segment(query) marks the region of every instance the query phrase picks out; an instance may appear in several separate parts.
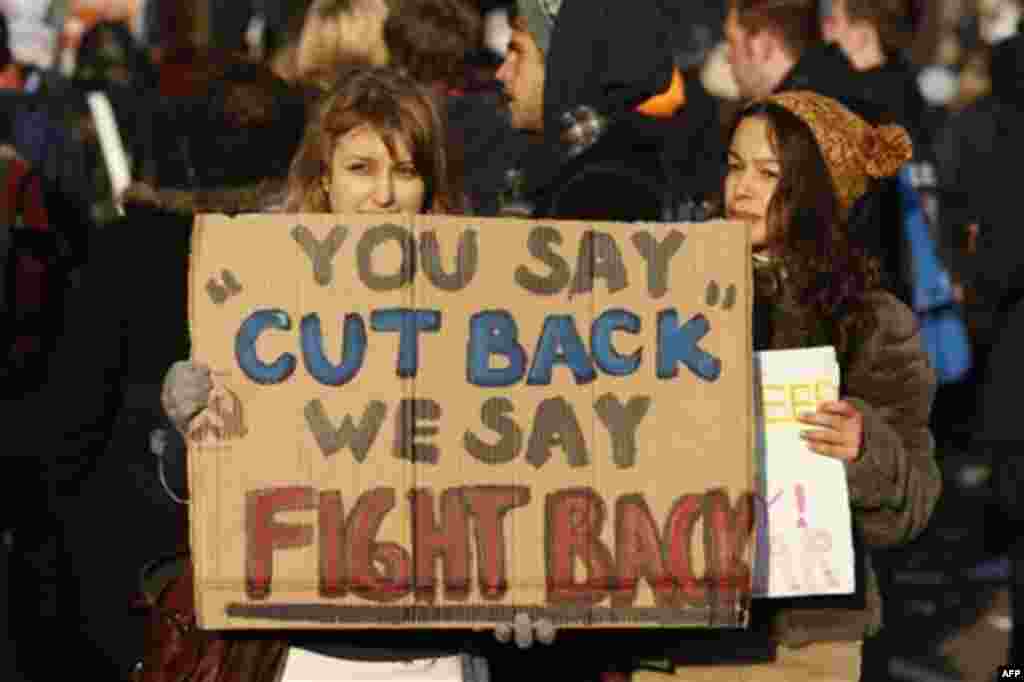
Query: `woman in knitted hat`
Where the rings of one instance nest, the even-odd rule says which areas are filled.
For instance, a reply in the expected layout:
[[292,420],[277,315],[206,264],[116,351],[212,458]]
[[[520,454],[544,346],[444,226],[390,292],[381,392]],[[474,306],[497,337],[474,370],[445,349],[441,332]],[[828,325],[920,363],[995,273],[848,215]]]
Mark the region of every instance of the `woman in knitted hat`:
[[[936,384],[912,312],[879,285],[879,265],[852,237],[861,221],[870,220],[878,181],[893,174],[912,156],[909,138],[901,127],[874,128],[834,100],[807,92],[789,92],[757,100],[742,111],[732,132],[724,196],[726,217],[749,224],[755,259],[754,350],[835,346],[841,370],[841,400],[825,403],[816,412],[803,414],[803,437],[811,451],[844,463],[855,531],[856,591],[853,595],[753,601],[750,632],[736,634],[762,639],[774,653],[761,663],[736,663],[737,639],[718,638],[733,650],[723,649],[715,666],[693,665],[695,648],[693,638],[682,638],[674,648],[675,679],[840,680],[855,682],[860,679],[861,642],[881,627],[881,597],[869,557],[872,550],[906,544],[919,534],[928,522],[942,488],[927,421]],[[666,679],[667,674],[636,672],[633,680]]]

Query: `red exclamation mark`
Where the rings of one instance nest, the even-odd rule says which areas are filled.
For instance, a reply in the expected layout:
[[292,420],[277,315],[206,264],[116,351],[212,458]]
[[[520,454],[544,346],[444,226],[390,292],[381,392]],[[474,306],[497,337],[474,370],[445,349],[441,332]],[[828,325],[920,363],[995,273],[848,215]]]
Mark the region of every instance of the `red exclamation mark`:
[[799,516],[797,524],[797,528],[806,528],[807,524],[805,518],[804,518],[806,510],[806,502],[804,490],[804,486],[798,483],[795,487],[795,492]]

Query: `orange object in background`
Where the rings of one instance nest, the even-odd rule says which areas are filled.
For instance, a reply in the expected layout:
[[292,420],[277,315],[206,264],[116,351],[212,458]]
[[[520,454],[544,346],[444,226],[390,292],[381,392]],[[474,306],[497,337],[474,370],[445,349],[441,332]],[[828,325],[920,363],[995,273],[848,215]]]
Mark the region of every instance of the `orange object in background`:
[[69,48],[76,51],[84,33],[97,22],[106,20],[117,21],[123,21],[131,27],[134,23],[138,12],[142,8],[137,0],[72,0],[70,8],[65,18],[63,30],[60,36],[60,44],[62,48]]
[[6,67],[0,70],[0,90],[16,90],[20,91],[24,86],[23,80],[20,67],[16,64],[12,62]]

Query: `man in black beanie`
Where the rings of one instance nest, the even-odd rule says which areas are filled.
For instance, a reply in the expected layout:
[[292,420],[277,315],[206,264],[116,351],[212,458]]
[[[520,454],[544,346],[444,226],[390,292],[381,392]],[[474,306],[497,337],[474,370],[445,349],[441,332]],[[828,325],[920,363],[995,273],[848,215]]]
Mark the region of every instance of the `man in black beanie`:
[[[725,155],[716,114],[709,97],[696,82],[686,81],[673,53],[673,42],[658,0],[519,0],[507,53],[496,77],[502,82],[513,126],[533,133],[538,141],[521,168],[521,198],[533,218],[612,221],[690,221],[702,218],[701,199],[720,190]],[[521,654],[509,645],[494,652],[492,670],[496,681],[540,674],[541,678],[568,665],[576,678],[591,680],[631,666],[648,652],[661,650],[657,638],[646,631],[618,632],[570,629],[556,633],[548,621],[533,622],[526,614],[518,614],[512,624],[496,628],[499,640],[530,650]]]

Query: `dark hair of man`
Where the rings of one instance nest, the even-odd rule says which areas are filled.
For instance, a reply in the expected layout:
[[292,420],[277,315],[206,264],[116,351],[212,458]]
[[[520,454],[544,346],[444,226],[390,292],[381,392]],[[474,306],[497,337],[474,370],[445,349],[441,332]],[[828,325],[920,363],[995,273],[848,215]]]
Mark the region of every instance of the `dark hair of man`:
[[465,0],[404,0],[389,13],[384,28],[384,38],[389,50],[393,65],[421,83],[444,83],[454,86],[463,80],[468,56],[482,45],[483,29],[482,17],[476,7]]
[[849,330],[834,324],[869,291],[880,285],[879,265],[863,246],[850,239],[852,220],[858,222],[863,214],[863,204],[856,205],[848,215],[843,212],[827,166],[809,127],[795,115],[781,107],[769,103],[755,105],[741,112],[730,134],[730,139],[743,119],[759,116],[769,123],[769,139],[780,165],[780,177],[775,193],[770,202],[766,218],[769,234],[793,287],[804,328],[793,333],[806,333],[821,325],[825,326],[831,343],[844,353]]
[[911,0],[845,0],[847,16],[851,22],[866,21],[878,31],[883,50],[887,53],[897,52],[907,47],[913,39],[914,25],[914,14]]
[[818,10],[817,0],[728,0],[730,9],[736,10],[739,23],[748,32],[752,34],[766,30],[771,31],[778,35],[786,49],[794,59],[798,59],[806,49],[823,41]]

